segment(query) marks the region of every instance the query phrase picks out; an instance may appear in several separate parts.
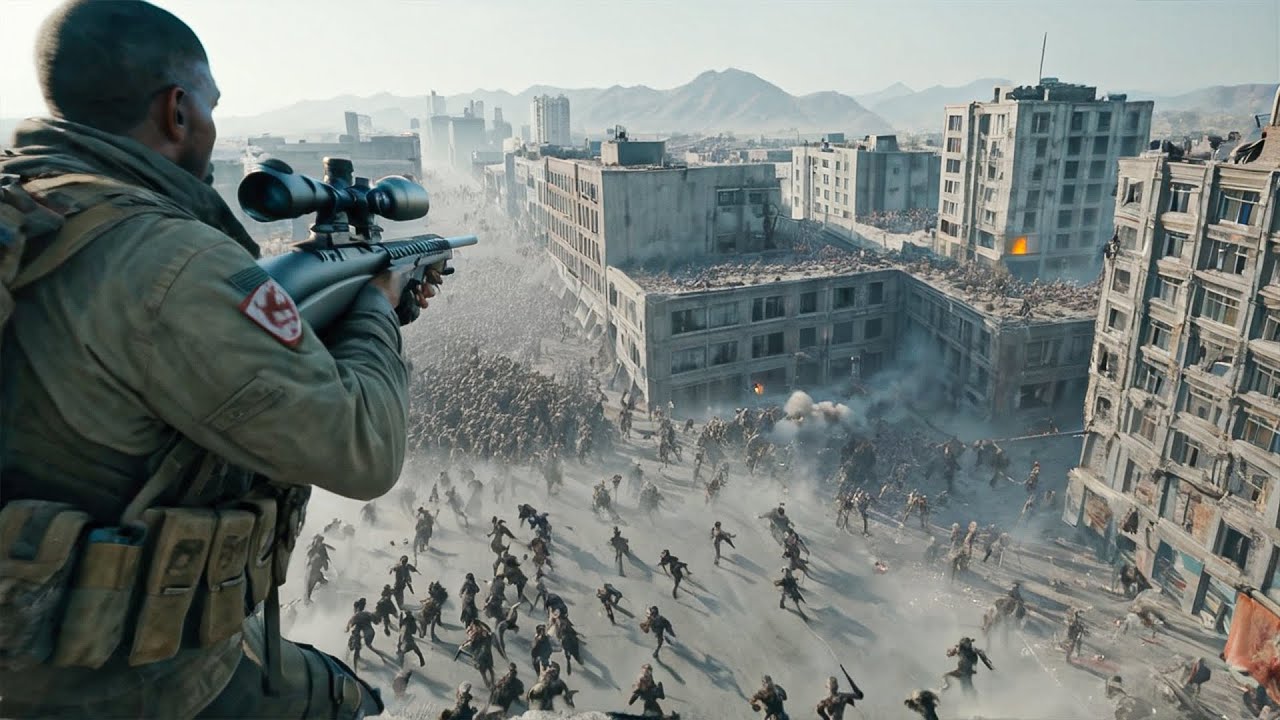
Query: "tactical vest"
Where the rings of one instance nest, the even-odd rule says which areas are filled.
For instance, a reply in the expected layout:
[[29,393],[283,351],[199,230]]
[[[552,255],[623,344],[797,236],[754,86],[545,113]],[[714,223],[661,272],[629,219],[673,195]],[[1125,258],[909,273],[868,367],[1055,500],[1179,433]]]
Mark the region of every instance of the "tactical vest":
[[[132,667],[167,660],[181,649],[217,646],[239,633],[244,620],[264,602],[268,664],[273,681],[279,674],[278,589],[285,581],[289,558],[304,520],[310,487],[274,485],[178,436],[148,461],[145,482],[115,523],[98,523],[75,504],[34,499],[11,500],[0,507],[0,670],[16,671],[38,666],[99,668],[112,657],[124,656]],[[29,180],[0,175],[0,330],[8,321],[25,288],[37,283],[102,234],[129,219],[143,215],[186,218],[190,216],[168,200],[148,191],[94,175],[75,174]]]

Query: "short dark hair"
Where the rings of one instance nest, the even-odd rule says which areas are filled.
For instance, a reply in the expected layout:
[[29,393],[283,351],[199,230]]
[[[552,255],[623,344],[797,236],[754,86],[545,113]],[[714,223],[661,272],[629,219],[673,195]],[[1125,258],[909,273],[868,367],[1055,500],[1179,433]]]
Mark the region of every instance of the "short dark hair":
[[208,62],[204,47],[190,27],[171,13],[142,0],[70,0],[53,13],[42,25],[36,42],[35,61],[42,92],[52,116],[122,135],[137,127],[144,120],[152,98],[172,84],[189,85],[194,67]]

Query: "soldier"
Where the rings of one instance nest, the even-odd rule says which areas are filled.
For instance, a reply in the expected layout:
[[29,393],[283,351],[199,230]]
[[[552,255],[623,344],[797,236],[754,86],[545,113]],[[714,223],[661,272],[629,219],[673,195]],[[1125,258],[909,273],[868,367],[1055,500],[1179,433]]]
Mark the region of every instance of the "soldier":
[[581,641],[576,629],[568,618],[567,609],[562,607],[552,610],[550,621],[552,635],[560,644],[564,654],[566,662],[565,669],[567,674],[572,674],[572,661],[576,660],[581,665],[580,649]]
[[758,516],[758,518],[770,520],[770,531],[776,541],[781,544],[786,532],[793,527],[790,518],[786,515],[785,506],[779,503],[779,506],[769,511]]
[[1002,447],[996,445],[991,460],[991,464],[993,471],[989,484],[992,489],[997,488],[1000,480],[1007,477],[1007,472],[1010,462],[1008,457]]
[[524,589],[527,584],[527,579],[520,566],[519,560],[509,553],[504,553],[499,559],[500,566],[497,573],[504,577],[506,581],[515,587],[517,594],[517,602],[527,601],[524,595]]
[[415,566],[409,563],[407,556],[403,555],[399,559],[398,563],[388,571],[394,575],[394,588],[393,592],[397,605],[402,611],[405,607],[404,594],[406,587],[410,593],[414,593],[412,582],[412,573],[419,573]]
[[504,717],[510,712],[510,708],[515,701],[523,698],[525,691],[523,683],[518,677],[518,670],[515,663],[510,663],[506,674],[498,679],[492,691],[491,705],[495,705],[501,709]]
[[713,542],[715,553],[715,557],[714,564],[718,566],[721,558],[721,544],[726,543],[731,547],[735,547],[732,540],[735,536],[722,529],[720,521],[715,521],[711,533],[710,537]]
[[923,720],[939,720],[937,709],[941,703],[939,698],[932,690],[922,689],[916,691],[910,696],[904,700],[904,705],[919,714]]
[[847,693],[840,693],[838,679],[833,676],[827,678],[827,694],[816,706],[817,713],[822,720],[843,720],[845,707],[855,707],[855,701],[863,699],[863,693],[846,673],[846,677],[851,681],[851,691]]
[[503,538],[509,538],[514,541],[515,537],[511,530],[506,526],[505,521],[494,515],[491,519],[491,529],[485,536],[491,538],[490,549],[496,554],[500,554],[507,548],[503,544]]
[[1073,608],[1068,611],[1066,619],[1066,659],[1070,664],[1073,654],[1079,655],[1086,629],[1082,618],[1083,610]]
[[415,562],[417,552],[425,552],[427,549],[434,530],[434,526],[435,516],[423,507],[418,507],[416,516],[414,544]]
[[433,581],[428,587],[427,592],[428,596],[420,611],[421,617],[419,632],[421,637],[429,632],[432,642],[437,642],[435,629],[441,622],[443,606],[447,598],[447,592],[440,583]]
[[373,614],[366,611],[366,598],[359,598],[353,605],[353,614],[345,627],[348,634],[348,648],[352,656],[352,668],[357,669],[362,644],[372,650],[372,640],[376,633],[374,628],[375,620]]
[[790,720],[783,704],[787,697],[785,689],[775,684],[769,675],[763,675],[761,688],[748,700],[753,711],[760,712],[763,708],[764,714],[764,720]]
[[674,639],[676,635],[670,622],[659,613],[657,606],[651,606],[648,611],[646,619],[640,623],[640,628],[647,634],[652,632],[658,641],[652,656],[656,661],[659,657],[659,652],[665,643],[667,634]]
[[375,503],[369,502],[362,506],[360,513],[363,522],[368,525],[377,525],[377,509]]
[[943,683],[941,689],[946,691],[950,686],[950,679],[955,678],[959,680],[962,690],[967,694],[974,694],[974,688],[972,678],[977,672],[976,668],[980,660],[990,670],[994,670],[993,665],[984,651],[974,646],[974,638],[962,637],[957,645],[947,650],[946,656],[957,658],[957,668],[942,675]]
[[531,644],[531,651],[532,663],[535,673],[540,673],[549,666],[550,660],[553,654],[551,639],[547,632],[547,625],[540,624],[535,627],[535,634]]
[[447,504],[464,530],[469,528],[469,521],[465,513],[462,501],[455,488],[451,487],[445,491],[445,499]]
[[789,567],[784,567],[782,570],[783,575],[781,579],[775,580],[773,584],[781,589],[781,594],[779,604],[779,609],[785,609],[785,602],[788,598],[792,600],[798,614],[803,618],[806,617],[800,607],[800,603],[805,601],[800,591],[798,582]]
[[665,574],[669,572],[674,581],[672,593],[673,598],[676,598],[679,585],[685,577],[688,565],[680,560],[666,549],[662,549],[658,565],[663,568]]
[[641,668],[641,673],[633,687],[628,706],[632,705],[638,700],[642,700],[642,714],[649,716],[663,717],[664,714],[657,700],[666,698],[662,683],[654,681],[651,665],[645,663]]
[[442,711],[440,716],[441,720],[473,720],[478,716],[478,711],[471,703],[474,698],[471,692],[472,687],[470,682],[464,682],[458,688],[455,695],[455,704],[453,708]]
[[606,614],[612,625],[616,624],[614,612],[614,608],[617,603],[624,595],[610,584],[606,583],[602,587],[597,589],[596,594],[603,606]]
[[628,539],[622,536],[620,529],[615,525],[613,528],[613,534],[610,540],[610,544],[615,551],[615,560],[617,563],[620,576],[625,576],[622,560],[624,556],[630,556],[629,543]]
[[536,570],[540,573],[544,566],[551,569],[555,569],[550,559],[550,547],[546,540],[540,536],[535,536],[529,543],[529,547]]
[[411,611],[406,610],[401,616],[399,636],[397,646],[397,665],[403,666],[405,656],[411,652],[417,655],[421,666],[425,666],[425,659],[416,642],[418,631],[416,619]]
[[398,616],[399,612],[396,605],[393,601],[393,591],[390,585],[384,585],[379,599],[375,605],[374,614],[375,624],[381,624],[384,630],[384,634],[388,636],[391,634],[392,618]]
[[319,585],[328,583],[324,573],[330,566],[330,559],[328,551],[335,549],[326,543],[322,535],[316,535],[307,553],[307,577],[304,602],[310,605],[313,591]]
[[[558,663],[552,662],[541,672],[539,679],[528,692],[527,698],[532,708],[549,711],[554,709],[554,699],[558,696],[563,696],[565,702],[570,708],[574,707],[573,697],[578,691],[568,689],[564,682],[560,677],[560,669]],[[535,706],[533,701],[538,701]]]
[[459,593],[460,596],[469,594],[474,595],[478,594],[479,587],[472,572],[465,573],[464,582],[460,588]]
[[454,658],[455,662],[463,652],[467,654],[472,658],[474,667],[479,671],[487,687],[492,687],[495,680],[494,673],[494,664],[492,652],[493,636],[491,629],[477,618],[466,624],[467,640],[456,650]]

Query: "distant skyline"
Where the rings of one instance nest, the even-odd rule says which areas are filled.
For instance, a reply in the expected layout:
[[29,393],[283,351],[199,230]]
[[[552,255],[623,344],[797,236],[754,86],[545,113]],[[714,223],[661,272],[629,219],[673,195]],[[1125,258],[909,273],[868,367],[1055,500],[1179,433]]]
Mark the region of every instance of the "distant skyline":
[[[532,3],[511,0],[368,0],[359,5],[331,0],[161,0],[156,2],[188,22],[204,42],[223,95],[218,117],[252,115],[308,99],[322,99],[344,94],[458,95],[482,88],[518,92],[539,83],[570,88],[642,85],[663,89],[681,85],[705,70],[733,67],[752,72],[795,95],[830,90],[851,94],[869,93],[899,81],[917,91],[933,85],[963,85],[980,78],[1005,77],[1020,83],[1035,82],[1043,32],[1050,32],[1043,74],[1108,90],[1138,90],[1169,96],[1205,86],[1273,82],[1280,78],[1280,3],[1275,0],[851,0],[847,2],[731,0],[668,1],[548,0]],[[57,3],[49,0],[0,0],[10,63],[0,63],[0,118],[45,114],[32,60],[35,31]],[[528,108],[507,110],[518,125]]]

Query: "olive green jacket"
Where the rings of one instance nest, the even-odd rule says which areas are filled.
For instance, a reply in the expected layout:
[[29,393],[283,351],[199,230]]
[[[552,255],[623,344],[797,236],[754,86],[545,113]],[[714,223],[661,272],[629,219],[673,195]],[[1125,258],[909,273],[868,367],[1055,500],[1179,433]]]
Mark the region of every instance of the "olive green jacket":
[[[22,291],[5,333],[0,362],[0,503],[26,497],[70,502],[88,511],[98,523],[112,524],[146,479],[149,463],[179,433],[233,464],[281,483],[313,485],[357,500],[379,497],[394,485],[403,464],[407,425],[407,371],[401,356],[401,335],[389,302],[372,286],[363,291],[349,315],[321,340],[304,324],[300,340],[286,344],[245,311],[264,278],[256,270],[257,247],[212,188],[135,141],[64,121],[32,120],[17,128],[14,154],[0,156],[0,171],[29,177],[81,173],[101,175],[140,188],[133,202],[155,202],[164,211],[130,218],[105,233],[47,277]],[[0,675],[1,710],[35,707],[49,713],[183,717],[204,705],[222,688],[239,658],[238,642],[223,647],[184,651],[173,660],[134,669],[113,661],[100,671],[56,670]]]

